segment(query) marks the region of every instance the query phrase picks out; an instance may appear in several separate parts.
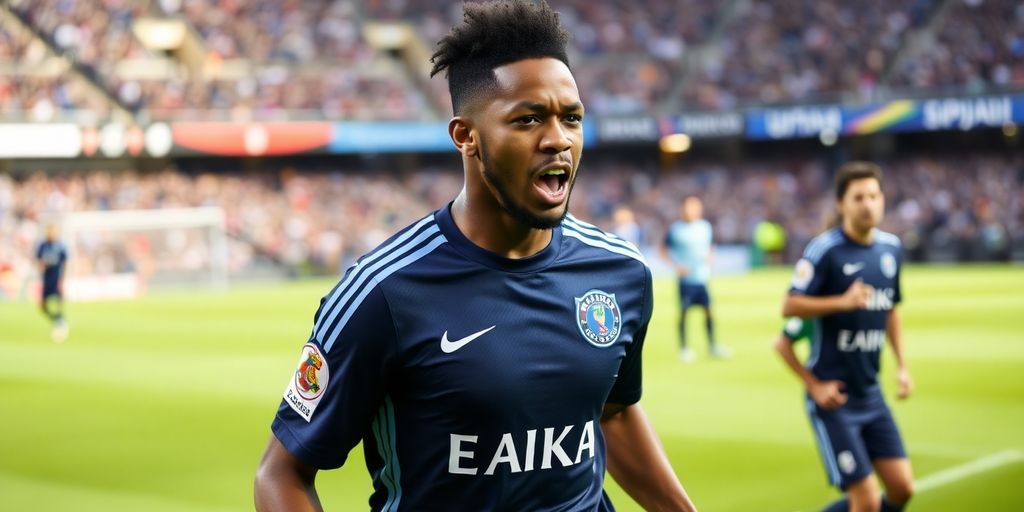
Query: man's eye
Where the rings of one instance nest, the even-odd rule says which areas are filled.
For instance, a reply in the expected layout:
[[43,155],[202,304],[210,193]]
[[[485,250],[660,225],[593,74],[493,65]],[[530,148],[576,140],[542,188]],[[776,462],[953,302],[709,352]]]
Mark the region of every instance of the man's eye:
[[540,122],[538,117],[534,115],[528,115],[530,116],[525,116],[514,119],[514,123],[524,125],[539,123]]
[[574,124],[579,123],[583,120],[582,116],[577,114],[571,114],[565,117],[566,121]]

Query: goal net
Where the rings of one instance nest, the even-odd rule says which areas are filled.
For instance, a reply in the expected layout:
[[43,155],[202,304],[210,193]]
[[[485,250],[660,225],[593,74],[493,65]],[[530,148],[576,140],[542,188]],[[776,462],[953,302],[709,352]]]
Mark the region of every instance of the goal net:
[[91,300],[136,297],[149,287],[156,286],[225,287],[228,279],[228,253],[225,214],[220,207],[200,207],[144,210],[93,211],[68,213],[61,221],[62,237],[68,247],[69,257],[66,269],[65,292],[70,300]]

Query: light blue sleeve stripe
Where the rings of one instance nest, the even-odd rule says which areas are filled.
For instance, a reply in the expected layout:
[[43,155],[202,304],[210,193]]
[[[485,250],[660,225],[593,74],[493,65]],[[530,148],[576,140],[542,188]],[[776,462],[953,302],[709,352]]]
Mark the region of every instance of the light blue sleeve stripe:
[[[351,304],[345,308],[339,308],[338,311],[345,310],[345,314],[340,319],[338,325],[331,333],[327,333],[321,341],[325,352],[329,352],[333,344],[337,338],[336,334],[342,331],[347,322],[358,308],[361,303],[370,292],[378,283],[397,271],[421,258],[446,242],[446,238],[439,234],[427,245],[385,268],[372,276],[373,285],[364,287],[360,293],[353,299]],[[354,291],[359,287],[353,287]],[[324,325],[330,325],[329,321]]]
[[401,248],[390,253],[384,258],[370,266],[360,270],[357,278],[354,271],[352,279],[345,288],[344,293],[336,303],[324,313],[320,320],[320,324],[317,328],[317,340],[323,344],[329,327],[342,310],[353,294],[357,292],[366,280],[373,277],[375,272],[379,269],[390,265],[392,261],[402,256],[404,251],[421,243],[440,231],[435,224],[429,228]]
[[[393,249],[401,245],[412,236],[422,227],[433,220],[433,216],[428,216],[420,221],[386,246],[380,248],[367,256],[354,267],[341,285],[336,288],[329,299],[324,305],[323,311],[325,314],[331,310],[337,302],[339,297],[345,292],[351,282],[356,279],[366,267],[375,261],[383,257],[388,256]],[[316,331],[320,329],[320,321],[315,326]],[[323,321],[323,314],[320,320]]]

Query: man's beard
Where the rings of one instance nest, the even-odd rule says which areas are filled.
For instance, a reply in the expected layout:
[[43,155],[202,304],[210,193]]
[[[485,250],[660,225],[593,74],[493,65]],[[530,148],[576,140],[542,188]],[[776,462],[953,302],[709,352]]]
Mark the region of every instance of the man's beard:
[[566,185],[568,187],[566,200],[560,215],[555,219],[534,215],[525,207],[516,201],[500,179],[490,171],[490,158],[486,157],[486,152],[481,143],[481,160],[483,164],[482,175],[485,181],[497,192],[500,206],[514,219],[524,225],[534,229],[552,229],[559,226],[568,213],[568,207],[575,179],[575,172]]

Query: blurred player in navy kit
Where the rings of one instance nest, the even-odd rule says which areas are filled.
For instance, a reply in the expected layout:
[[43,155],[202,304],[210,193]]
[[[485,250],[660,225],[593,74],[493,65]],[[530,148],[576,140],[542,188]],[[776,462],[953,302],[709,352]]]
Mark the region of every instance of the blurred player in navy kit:
[[680,218],[670,225],[665,241],[661,249],[662,257],[670,262],[677,275],[679,288],[680,312],[678,331],[680,348],[679,357],[685,362],[694,362],[696,355],[687,342],[686,316],[690,306],[700,306],[704,313],[704,323],[710,355],[720,359],[731,357],[731,351],[716,342],[711,300],[708,290],[708,283],[711,273],[711,262],[713,247],[713,234],[711,224],[703,218],[703,204],[697,196],[687,196],[680,206]]
[[41,310],[52,321],[51,338],[58,343],[65,341],[69,332],[66,320],[64,316],[63,289],[64,271],[67,259],[67,251],[65,245],[58,239],[58,226],[50,224],[46,226],[45,240],[38,245],[36,253],[36,259],[42,279]]
[[[913,492],[913,475],[899,431],[880,389],[878,378],[881,351],[887,337],[898,367],[898,397],[905,400],[914,388],[903,351],[901,321],[897,307],[901,300],[900,276],[901,249],[898,237],[877,229],[885,210],[880,170],[874,163],[849,162],[837,170],[835,191],[840,224],[811,240],[797,265],[790,290],[783,304],[783,316],[805,318],[811,323],[803,335],[809,334],[813,346],[805,366],[798,361],[790,343],[777,342],[776,347],[786,364],[801,378],[807,389],[806,406],[830,483],[842,489],[847,495],[823,509],[828,512],[853,511],[902,511]],[[799,339],[800,331],[793,323],[789,339]],[[885,492],[882,496],[874,473],[884,484]]]
[[455,113],[448,132],[463,161],[465,186],[452,202],[405,229],[360,259],[322,301],[295,373],[289,379],[256,480],[255,497],[258,510],[313,510],[321,508],[313,481],[319,470],[341,467],[351,449],[362,440],[373,487],[370,510],[614,511],[603,489],[606,469],[640,505],[649,510],[694,511],[640,405],[642,346],[653,307],[650,270],[634,246],[566,214],[582,151],[584,109],[565,53],[568,36],[547,4],[522,0],[482,4],[466,3],[464,21],[439,42],[433,73],[446,72]]

